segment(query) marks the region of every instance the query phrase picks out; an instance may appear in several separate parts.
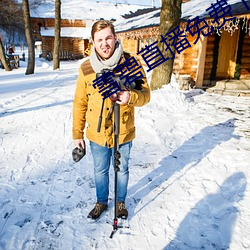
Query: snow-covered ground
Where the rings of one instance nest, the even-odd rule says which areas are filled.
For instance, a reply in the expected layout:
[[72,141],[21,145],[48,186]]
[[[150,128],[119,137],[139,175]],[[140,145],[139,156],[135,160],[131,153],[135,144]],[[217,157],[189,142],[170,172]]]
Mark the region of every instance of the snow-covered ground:
[[95,249],[158,250],[183,249],[229,249],[233,250],[250,249],[250,194],[249,190],[250,176],[250,99],[208,94],[198,90],[182,92],[177,89],[175,80],[160,90],[152,91],[151,102],[147,105],[136,110],[137,138],[134,140],[130,164],[130,177],[127,201],[129,213],[128,228],[119,229],[113,239],[109,238],[112,228],[114,214],[113,207],[113,172],[111,168],[110,198],[109,209],[98,222],[91,223],[85,218],[96,202],[91,154],[87,143],[87,155],[78,163],[73,163],[71,155],[73,145],[71,137],[72,105],[76,79],[81,61],[61,62],[61,69],[53,71],[51,63],[37,58],[35,74],[25,76],[25,63],[21,61],[21,67],[8,72],[0,69],[0,249],[7,250],[30,249],[84,250]]

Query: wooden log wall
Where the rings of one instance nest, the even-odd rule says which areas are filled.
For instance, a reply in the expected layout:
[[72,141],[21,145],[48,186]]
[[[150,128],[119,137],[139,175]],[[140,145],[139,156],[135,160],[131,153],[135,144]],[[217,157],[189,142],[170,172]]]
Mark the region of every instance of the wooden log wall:
[[204,80],[208,82],[210,79],[212,71],[213,63],[214,50],[215,44],[215,34],[207,36],[207,43],[206,56],[204,70],[204,76],[203,80]]
[[89,41],[87,39],[83,40],[82,39],[74,38],[73,41],[73,51],[74,55],[84,55],[84,51],[88,48]]
[[[84,40],[76,38],[61,38],[60,52],[61,51],[68,51],[74,54],[77,58],[81,58],[84,56],[84,52],[88,46],[88,40]],[[53,52],[54,41],[54,37],[42,37],[42,57],[45,59],[48,53],[49,52]]]
[[73,40],[70,38],[61,38],[60,51],[68,51],[73,52]]
[[53,47],[54,39],[53,37],[42,37],[42,57],[45,58],[46,58],[46,57],[48,53],[48,52],[52,52],[53,51]]
[[[39,27],[47,28],[50,27],[54,27],[55,22],[54,18],[31,18],[32,25],[34,29],[39,29]],[[84,20],[76,20],[66,19],[62,19],[61,22],[61,27],[86,27],[86,21]]]
[[196,37],[193,37],[189,35],[187,35],[187,38],[191,46],[187,48],[179,54],[176,51],[175,56],[173,69],[173,73],[179,75],[190,75],[190,76],[193,80],[196,79],[197,69],[197,61],[199,49],[198,43],[194,44],[193,44],[196,39]]
[[242,56],[240,68],[240,79],[250,79],[250,37],[247,33],[244,38],[242,50]]
[[135,56],[137,54],[138,50],[138,42],[137,40],[133,40],[129,39],[128,41],[127,39],[122,42],[122,43],[124,51],[129,52],[127,53],[131,53],[131,55]]

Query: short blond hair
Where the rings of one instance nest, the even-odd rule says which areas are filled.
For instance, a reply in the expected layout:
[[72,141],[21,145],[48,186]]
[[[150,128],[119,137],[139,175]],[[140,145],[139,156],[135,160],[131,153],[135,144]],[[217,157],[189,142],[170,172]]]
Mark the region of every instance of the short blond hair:
[[91,33],[91,37],[93,41],[94,39],[94,34],[99,31],[108,27],[110,28],[114,36],[115,36],[115,31],[114,26],[110,21],[104,20],[100,20],[96,22],[95,22],[92,27]]

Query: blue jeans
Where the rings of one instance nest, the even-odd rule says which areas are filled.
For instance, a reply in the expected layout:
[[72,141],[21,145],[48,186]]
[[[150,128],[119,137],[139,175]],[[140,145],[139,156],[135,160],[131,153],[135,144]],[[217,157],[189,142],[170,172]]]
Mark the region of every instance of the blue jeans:
[[[106,146],[104,147],[90,141],[90,145],[91,151],[93,157],[94,165],[94,174],[95,178],[96,192],[97,202],[101,202],[105,204],[109,203],[108,202],[109,190],[109,172],[111,160],[112,158],[112,164],[114,161],[114,148],[109,148]],[[120,170],[118,173],[118,186],[117,201],[124,202],[127,194],[127,190],[129,175],[128,164],[130,155],[130,151],[132,146],[132,141],[126,143],[119,145],[119,151],[121,155],[120,161],[121,163],[119,166]]]

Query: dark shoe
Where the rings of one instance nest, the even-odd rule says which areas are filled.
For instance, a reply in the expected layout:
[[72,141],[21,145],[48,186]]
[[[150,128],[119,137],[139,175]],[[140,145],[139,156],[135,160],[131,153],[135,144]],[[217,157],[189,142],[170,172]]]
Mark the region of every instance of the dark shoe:
[[94,219],[94,220],[100,217],[101,213],[102,214],[106,209],[107,211],[108,205],[104,204],[100,202],[97,202],[95,206],[90,212],[88,216],[88,218]]
[[127,219],[128,215],[128,211],[127,210],[124,202],[118,202],[117,205],[117,217],[120,218]]

